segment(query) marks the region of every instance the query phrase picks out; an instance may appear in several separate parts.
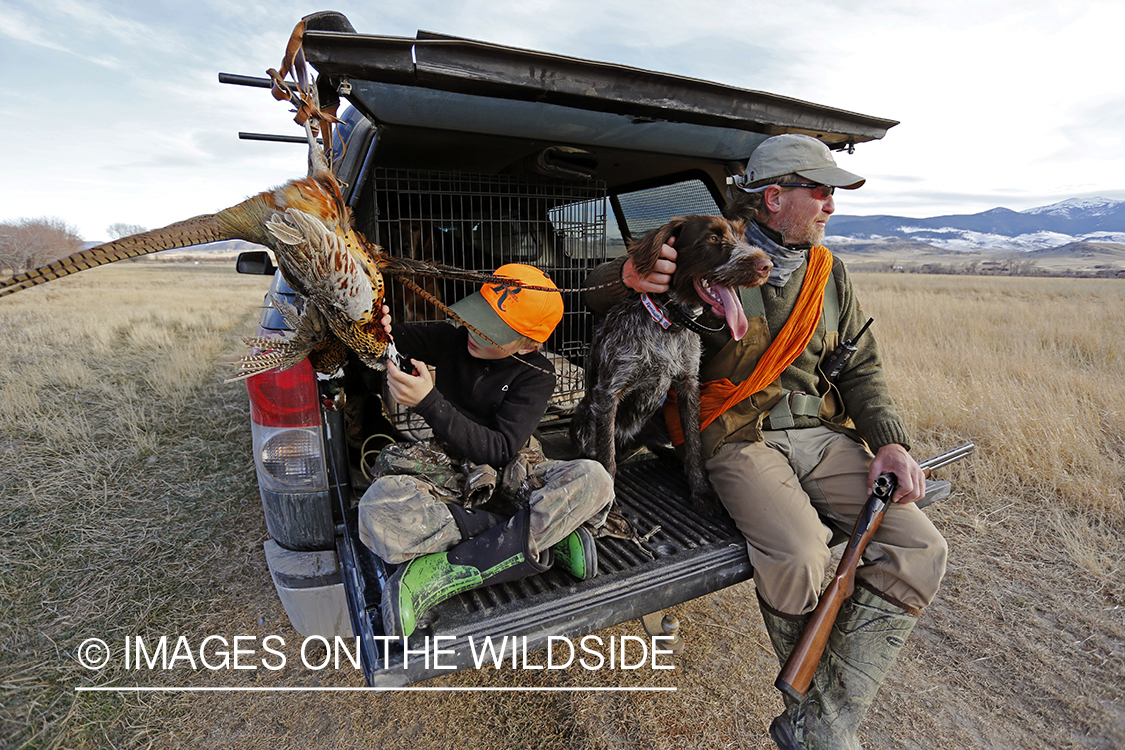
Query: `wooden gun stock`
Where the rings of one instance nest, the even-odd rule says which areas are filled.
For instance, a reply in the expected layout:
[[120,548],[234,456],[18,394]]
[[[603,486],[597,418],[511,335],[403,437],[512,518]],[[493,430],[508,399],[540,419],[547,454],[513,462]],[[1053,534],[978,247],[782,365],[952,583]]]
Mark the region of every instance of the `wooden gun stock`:
[[[893,474],[884,474],[877,478],[873,491],[856,523],[834,578],[825,589],[800,638],[775,681],[775,687],[796,701],[800,701],[808,690],[843,602],[854,593],[856,571],[866,547],[881,523],[887,507],[897,488],[897,480]],[[928,479],[932,471],[969,455],[975,447],[972,443],[968,443],[918,463]]]

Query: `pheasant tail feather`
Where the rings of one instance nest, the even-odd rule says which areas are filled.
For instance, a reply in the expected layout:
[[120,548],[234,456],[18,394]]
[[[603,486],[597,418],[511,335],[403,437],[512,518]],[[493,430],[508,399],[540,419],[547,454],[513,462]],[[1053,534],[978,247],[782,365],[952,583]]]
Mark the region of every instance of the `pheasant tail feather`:
[[282,339],[259,337],[249,337],[242,340],[249,346],[258,350],[254,354],[220,358],[219,362],[236,368],[236,373],[226,378],[225,383],[241,380],[272,370],[282,371],[297,365],[307,357],[309,352],[307,348],[296,346]]
[[84,250],[62,259],[4,280],[0,282],[0,297],[78,272],[124,259],[133,258],[167,249],[185,247],[231,238],[224,235],[221,224],[216,215],[202,215],[161,228],[129,236]]
[[213,214],[201,215],[160,228],[122,238],[73,254],[68,257],[4,280],[0,281],[0,297],[84,270],[121,260],[133,258],[163,250],[187,247],[223,240],[240,239],[261,244],[270,244],[262,226],[263,222],[275,209],[276,203],[271,192],[264,192],[254,196],[236,205]]

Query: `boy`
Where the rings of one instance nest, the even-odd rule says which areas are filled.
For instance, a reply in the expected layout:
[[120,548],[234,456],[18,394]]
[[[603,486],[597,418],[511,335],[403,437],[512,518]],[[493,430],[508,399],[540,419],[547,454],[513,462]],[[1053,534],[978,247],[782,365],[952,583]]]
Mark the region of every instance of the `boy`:
[[[387,387],[395,401],[417,412],[434,432],[434,464],[409,473],[380,476],[366,491],[359,506],[360,534],[365,544],[389,563],[401,563],[383,592],[382,612],[385,635],[403,638],[410,635],[426,609],[455,595],[482,586],[511,581],[547,570],[556,561],[582,581],[596,574],[596,550],[591,533],[581,526],[587,521],[602,522],[613,496],[612,479],[599,463],[587,460],[540,463],[522,485],[531,491],[526,504],[510,516],[460,506],[448,483],[433,478],[458,465],[447,454],[478,464],[502,469],[514,460],[539,423],[555,385],[554,366],[538,351],[562,318],[563,306],[559,293],[491,282],[450,309],[489,339],[450,324],[390,326],[389,315],[383,319],[399,350],[410,357],[412,374],[387,361]],[[530,266],[509,263],[494,274],[536,287],[557,288],[544,273]]]

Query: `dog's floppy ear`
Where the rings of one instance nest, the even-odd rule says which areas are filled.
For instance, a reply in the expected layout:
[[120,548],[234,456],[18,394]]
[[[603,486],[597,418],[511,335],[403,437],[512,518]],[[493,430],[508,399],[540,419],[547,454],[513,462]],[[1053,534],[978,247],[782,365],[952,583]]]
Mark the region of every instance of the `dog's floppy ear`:
[[652,272],[660,255],[660,249],[670,239],[677,236],[683,225],[684,221],[682,217],[677,217],[661,227],[651,231],[638,241],[631,244],[628,251],[633,260],[636,271],[640,276],[646,276]]

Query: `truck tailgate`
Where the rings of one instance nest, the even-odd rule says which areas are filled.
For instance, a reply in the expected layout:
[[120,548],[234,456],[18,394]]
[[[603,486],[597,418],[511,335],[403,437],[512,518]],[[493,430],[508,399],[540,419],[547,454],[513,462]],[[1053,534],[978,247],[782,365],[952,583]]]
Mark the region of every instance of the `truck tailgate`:
[[[752,570],[743,538],[727,516],[703,517],[689,506],[687,483],[679,463],[655,458],[620,466],[616,482],[618,507],[643,535],[660,526],[644,544],[644,551],[635,543],[612,538],[597,539],[599,575],[580,583],[559,568],[515,582],[469,591],[435,607],[425,617],[409,641],[410,653],[404,653],[401,643],[384,639],[379,608],[382,586],[393,571],[359,541],[355,508],[345,516],[345,533],[338,537],[338,548],[354,631],[359,639],[365,678],[374,687],[402,686],[474,666],[473,643],[479,655],[481,642],[488,636],[497,649],[502,641],[518,656],[546,647],[550,635],[576,639],[604,628],[663,609],[751,578]],[[422,654],[430,649],[425,638],[442,637],[440,668]],[[513,652],[505,651],[505,663],[513,664]]]

